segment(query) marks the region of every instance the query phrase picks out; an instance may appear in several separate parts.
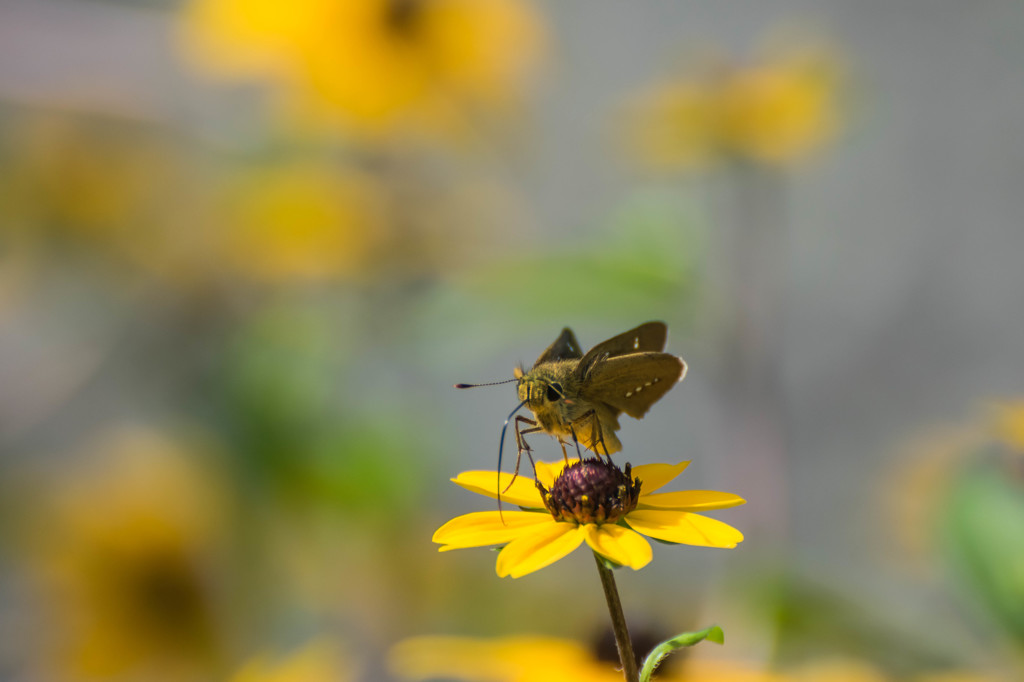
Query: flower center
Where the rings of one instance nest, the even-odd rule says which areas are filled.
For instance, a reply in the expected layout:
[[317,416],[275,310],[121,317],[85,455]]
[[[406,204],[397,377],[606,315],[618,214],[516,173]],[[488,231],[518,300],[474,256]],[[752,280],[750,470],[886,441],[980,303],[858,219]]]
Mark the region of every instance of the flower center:
[[385,26],[394,35],[402,39],[411,39],[419,28],[424,9],[423,5],[425,0],[387,0],[385,15]]
[[631,466],[627,463],[624,471],[609,462],[596,458],[582,460],[567,467],[554,482],[549,492],[541,484],[537,484],[546,507],[557,521],[572,521],[583,524],[615,523],[637,506],[641,485],[639,478],[631,479]]

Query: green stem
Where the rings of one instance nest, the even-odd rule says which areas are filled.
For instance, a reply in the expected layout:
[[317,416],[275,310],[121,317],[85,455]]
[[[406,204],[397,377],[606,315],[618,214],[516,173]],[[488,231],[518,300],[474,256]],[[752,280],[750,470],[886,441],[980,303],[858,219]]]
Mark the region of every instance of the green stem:
[[636,660],[623,612],[612,569],[607,566],[602,558],[595,552],[594,554],[609,610],[614,634],[620,659],[626,682],[639,682],[639,674]]

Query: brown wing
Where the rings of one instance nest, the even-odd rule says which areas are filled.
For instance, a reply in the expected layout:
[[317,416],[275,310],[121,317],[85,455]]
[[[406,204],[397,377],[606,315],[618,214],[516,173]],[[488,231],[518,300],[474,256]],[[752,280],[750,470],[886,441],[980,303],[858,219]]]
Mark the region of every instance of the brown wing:
[[667,338],[667,326],[662,322],[648,322],[600,343],[588,351],[581,361],[577,369],[577,376],[582,380],[595,364],[603,359],[645,352],[659,352],[664,350]]
[[591,402],[602,402],[635,418],[642,418],[654,403],[667,393],[686,373],[686,363],[680,358],[671,354],[656,352],[645,352],[609,358],[595,364],[581,391],[581,397]]
[[589,418],[585,418],[574,424],[576,434],[581,444],[592,452],[602,454],[614,454],[622,449],[621,442],[617,436],[616,432],[620,427],[617,417],[620,411],[608,405],[600,403],[592,403],[594,412]]
[[542,364],[554,361],[569,359],[577,359],[583,356],[580,346],[573,333],[567,326],[562,331],[558,338],[540,355],[533,366],[536,367]]

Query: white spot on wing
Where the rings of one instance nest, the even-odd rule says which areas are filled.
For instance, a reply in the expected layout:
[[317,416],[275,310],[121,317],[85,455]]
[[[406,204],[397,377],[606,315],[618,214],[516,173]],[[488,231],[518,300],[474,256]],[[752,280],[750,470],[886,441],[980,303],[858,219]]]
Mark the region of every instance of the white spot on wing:
[[632,391],[625,393],[625,397],[630,397],[634,394],[633,393]]
[[635,336],[633,345],[634,349],[638,349],[639,347],[639,337],[636,337]]

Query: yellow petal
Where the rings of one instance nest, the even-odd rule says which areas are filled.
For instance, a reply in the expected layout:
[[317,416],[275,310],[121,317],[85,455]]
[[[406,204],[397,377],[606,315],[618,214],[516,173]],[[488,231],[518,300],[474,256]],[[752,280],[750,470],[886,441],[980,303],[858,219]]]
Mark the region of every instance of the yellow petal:
[[577,463],[580,458],[570,458],[567,463],[564,459],[553,462],[537,462],[535,470],[537,481],[541,483],[545,488],[550,489],[554,481],[562,472],[568,466]]
[[444,545],[440,551],[461,548],[505,544],[526,533],[538,525],[553,522],[552,517],[546,512],[507,511],[500,514],[496,510],[471,513],[457,517],[447,522],[434,533],[432,540],[436,543]]
[[674,465],[664,464],[644,464],[632,468],[632,476],[640,478],[642,483],[641,490],[643,494],[649,494],[669,483],[686,469],[690,462],[685,461]]
[[499,577],[509,576],[517,578],[545,567],[566,556],[578,547],[584,540],[584,530],[573,523],[557,522],[548,516],[548,525],[536,528],[511,542],[500,552],[496,565],[496,570]]
[[670,509],[690,511],[720,509],[741,505],[746,502],[743,498],[730,493],[700,490],[683,491],[646,495],[642,494],[637,509]]
[[507,492],[502,492],[500,498],[502,502],[512,505],[533,508],[545,508],[533,479],[523,476],[515,476],[514,482],[512,474],[501,472],[500,477],[493,471],[467,471],[450,480],[470,491],[496,499],[499,486],[502,491],[508,488]]
[[652,560],[652,551],[649,542],[636,532],[618,525],[606,524],[599,526],[595,524],[588,524],[582,527],[586,530],[585,541],[595,551],[614,562],[637,570],[647,565]]
[[736,529],[718,520],[687,512],[663,510],[635,510],[627,515],[625,520],[634,530],[653,538],[669,542],[712,547],[731,548],[743,540],[743,535]]

